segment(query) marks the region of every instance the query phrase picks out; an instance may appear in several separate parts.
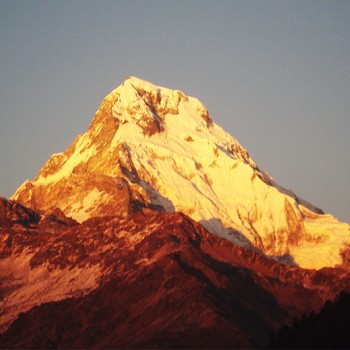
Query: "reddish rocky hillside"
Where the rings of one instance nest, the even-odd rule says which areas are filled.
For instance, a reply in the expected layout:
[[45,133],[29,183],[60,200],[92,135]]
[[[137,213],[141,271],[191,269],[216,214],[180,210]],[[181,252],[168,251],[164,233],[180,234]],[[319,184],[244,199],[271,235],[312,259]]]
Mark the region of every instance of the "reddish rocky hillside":
[[271,334],[284,324],[291,324],[293,318],[319,310],[329,298],[333,300],[341,290],[350,291],[349,273],[345,270],[337,269],[306,270],[282,264],[266,257],[258,252],[242,247],[209,233],[200,225],[182,213],[160,213],[146,208],[126,217],[103,217],[91,219],[79,224],[58,211],[44,215],[24,207],[13,201],[0,199],[0,262],[1,292],[0,343],[5,348],[191,348],[208,348],[261,347],[268,343]]

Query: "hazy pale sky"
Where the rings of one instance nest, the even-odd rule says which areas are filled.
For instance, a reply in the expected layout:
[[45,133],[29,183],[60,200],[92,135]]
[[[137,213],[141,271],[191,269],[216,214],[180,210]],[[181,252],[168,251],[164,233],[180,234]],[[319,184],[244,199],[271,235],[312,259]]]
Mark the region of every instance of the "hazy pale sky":
[[345,221],[350,222],[350,1],[285,1],[216,1],[165,1],[38,1],[0,0],[0,40],[1,45],[0,68],[0,195],[9,197],[25,179],[32,179],[51,154],[64,151],[77,135],[86,131],[102,99],[129,75],[134,75],[158,85],[179,89],[189,95],[196,96],[208,109],[213,120],[241,142],[259,166],[266,171],[281,185],[291,189],[298,195]]

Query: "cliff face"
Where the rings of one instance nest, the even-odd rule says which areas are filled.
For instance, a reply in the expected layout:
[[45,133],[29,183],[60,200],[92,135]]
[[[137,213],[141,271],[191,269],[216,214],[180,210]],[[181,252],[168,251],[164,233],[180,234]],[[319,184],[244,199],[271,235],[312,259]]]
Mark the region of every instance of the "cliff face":
[[255,164],[245,149],[231,136],[213,122],[204,106],[195,98],[187,96],[179,91],[160,87],[131,76],[104,99],[86,133],[78,137],[64,153],[52,155],[33,181],[26,181],[11,198],[31,208],[46,211],[56,207],[63,211],[65,215],[81,222],[89,218],[113,215],[128,215],[147,208],[170,212],[183,212],[215,234],[246,247],[257,249],[265,254],[302,267],[319,269],[326,266],[338,266],[344,263],[343,256],[350,243],[350,229],[348,224],[341,223],[277,184]]
[[65,348],[89,347],[93,348],[112,347],[161,347],[203,347],[252,347],[266,345],[272,331],[302,314],[319,310],[327,299],[333,299],[342,290],[350,291],[349,272],[343,269],[306,270],[282,264],[251,250],[209,233],[200,225],[182,213],[163,213],[145,208],[127,217],[117,216],[90,219],[80,224],[66,217],[59,211],[44,216],[15,202],[2,199],[0,203],[1,222],[0,233],[1,312],[0,323],[1,330],[0,341],[4,347],[38,348],[57,347]]

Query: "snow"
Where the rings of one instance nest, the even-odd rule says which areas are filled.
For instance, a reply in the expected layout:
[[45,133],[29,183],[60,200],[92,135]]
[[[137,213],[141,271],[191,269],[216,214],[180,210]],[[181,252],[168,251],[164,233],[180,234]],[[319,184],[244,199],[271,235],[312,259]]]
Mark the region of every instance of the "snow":
[[54,182],[58,181],[58,180],[69,176],[72,172],[76,166],[83,162],[84,162],[95,154],[95,147],[93,144],[89,144],[89,137],[83,136],[78,142],[75,149],[73,156],[67,159],[63,167],[62,167],[55,173],[46,177],[39,176],[36,182],[39,185],[43,185]]
[[67,211],[67,214],[71,217],[79,222],[82,222],[86,220],[90,217],[89,212],[94,206],[97,200],[98,201],[105,194],[94,187],[85,197],[84,196],[81,202],[77,202],[73,203],[74,204],[69,207],[69,211]]
[[[349,225],[340,223],[333,216],[316,214],[314,206],[296,197],[294,193],[279,186],[266,173],[262,173],[238,141],[214,123],[208,123],[206,109],[197,98],[185,96],[182,92],[157,86],[132,76],[105,98],[112,103],[112,115],[119,123],[118,129],[104,154],[113,155],[122,144],[131,157],[131,166],[135,168],[141,180],[139,184],[147,191],[153,203],[163,205],[167,211],[181,211],[203,224],[209,231],[241,244],[252,245],[272,256],[290,254],[298,265],[308,268],[320,268],[324,266],[334,266],[341,263],[339,252],[350,242]],[[94,157],[96,153],[92,135],[96,136],[96,130],[85,133],[77,143],[74,153],[65,163],[57,173],[46,178],[40,177],[33,185],[41,185],[57,181],[64,177],[69,177],[75,166]],[[99,201],[107,199],[96,190],[87,194],[84,200],[73,204],[70,214],[81,222],[89,217],[89,209]],[[150,135],[145,132],[146,123],[156,121],[162,124],[163,129]],[[130,163],[128,156],[117,152],[125,164]],[[240,231],[248,240],[242,241],[233,231]],[[103,173],[114,174],[116,169],[99,169]],[[156,116],[155,109],[160,111]],[[319,241],[321,232],[323,239]]]
[[97,287],[101,274],[101,269],[99,265],[86,266],[82,268],[77,267],[61,269],[46,265],[41,265],[35,268],[30,268],[30,263],[33,253],[24,252],[20,255],[14,256],[0,260],[0,278],[2,282],[2,287],[11,291],[3,301],[2,307],[3,315],[0,320],[0,333],[2,333],[21,312],[26,312],[35,306],[46,302],[57,301],[70,297],[86,294]]
[[[113,142],[126,144],[130,150],[136,170],[147,169],[146,179],[156,179],[155,190],[170,200],[177,211],[183,211],[194,219],[201,222],[211,231],[219,234],[230,240],[238,240],[231,233],[233,229],[242,232],[254,246],[257,239],[261,239],[268,245],[270,239],[280,232],[289,231],[291,225],[285,211],[286,200],[295,211],[296,220],[302,219],[294,195],[291,191],[267,185],[261,178],[269,178],[265,173],[259,177],[254,163],[251,159],[245,160],[245,153],[233,155],[227,151],[232,144],[240,149],[240,144],[217,125],[208,128],[204,120],[200,116],[197,110],[206,110],[196,98],[189,98],[187,102],[181,101],[178,115],[166,115],[166,134],[157,134],[149,139],[135,129],[135,124],[129,123],[120,128]],[[335,232],[340,232],[326,239],[325,243],[316,245],[308,242],[297,242],[297,246],[289,245],[285,239],[282,246],[270,248],[267,253],[274,255],[278,249],[281,254],[290,253],[298,265],[311,268],[340,264],[339,248],[344,242],[349,241],[348,225],[342,225],[329,215],[320,223],[313,222],[316,228],[307,225],[305,229],[312,241],[321,227],[329,234]],[[320,254],[320,259],[310,258],[310,251],[307,247],[313,248],[314,256]],[[336,224],[333,228],[327,226],[328,220],[335,220]],[[128,99],[133,94],[129,88],[127,93]],[[190,136],[191,142],[183,141]],[[169,92],[162,90],[162,95]],[[257,231],[260,237],[256,237]]]
[[350,229],[348,224],[344,223],[339,223],[333,216],[329,215],[320,215],[315,219],[309,219],[305,220],[305,225],[306,231],[314,240],[318,241],[317,246],[317,254],[315,254],[315,246],[314,242],[303,242],[296,250],[293,246],[291,253],[299,264],[305,267],[318,269],[324,266],[335,266],[342,263],[341,257],[339,254],[339,249],[342,245],[346,246],[350,244]]

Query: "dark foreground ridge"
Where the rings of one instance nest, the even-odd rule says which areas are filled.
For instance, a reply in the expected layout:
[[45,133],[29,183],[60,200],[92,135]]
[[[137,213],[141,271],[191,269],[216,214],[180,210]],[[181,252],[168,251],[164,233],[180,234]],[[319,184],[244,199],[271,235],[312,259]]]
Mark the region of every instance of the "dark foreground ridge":
[[320,313],[302,317],[302,318],[295,321],[291,327],[283,327],[272,341],[268,348],[277,349],[349,349],[350,345],[349,327],[350,321],[350,294],[342,292],[333,303],[329,301],[325,304]]
[[[59,212],[45,215],[26,208],[12,201],[0,199],[0,264],[16,257],[28,262],[27,273],[31,276],[39,271],[45,271],[45,278],[52,282],[51,290],[65,290],[59,297],[42,299],[44,291],[40,290],[32,297],[39,299],[28,311],[16,297],[21,291],[34,288],[33,279],[29,277],[14,285],[11,266],[1,272],[1,290],[2,306],[0,320],[10,320],[4,327],[0,339],[1,348],[260,348],[269,343],[272,334],[285,324],[292,324],[292,320],[319,310],[328,299],[333,299],[342,290],[350,291],[349,274],[343,270],[325,269],[317,271],[307,270],[285,265],[208,233],[202,226],[181,213],[161,213],[148,209],[123,217],[110,217],[89,219],[80,225]],[[73,280],[73,271],[81,271],[85,279],[95,278],[97,282],[89,289],[82,290]]]

